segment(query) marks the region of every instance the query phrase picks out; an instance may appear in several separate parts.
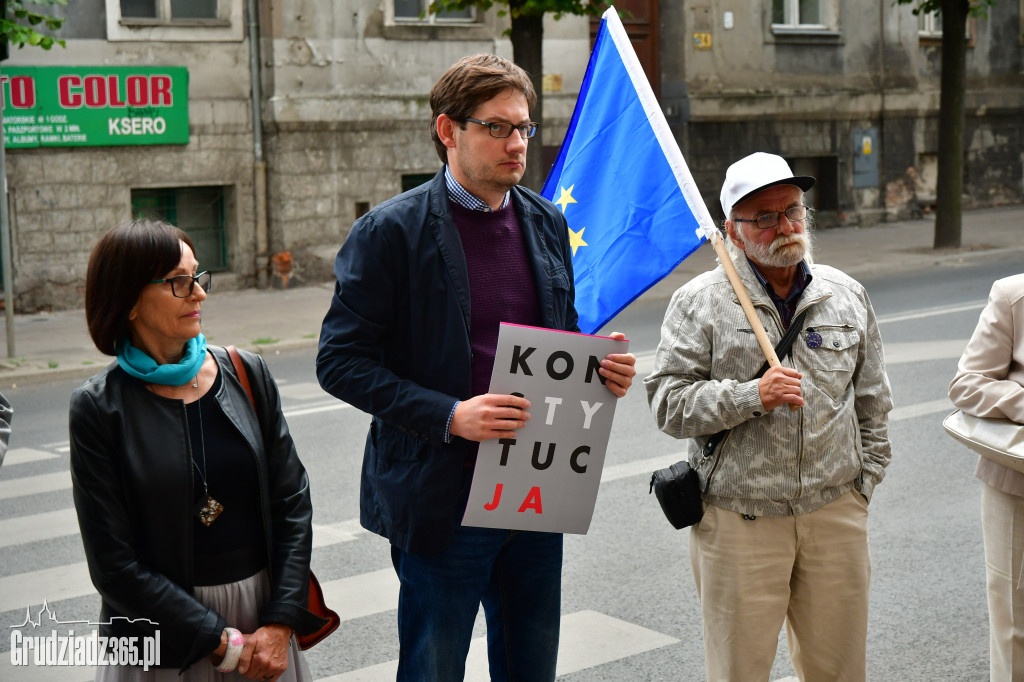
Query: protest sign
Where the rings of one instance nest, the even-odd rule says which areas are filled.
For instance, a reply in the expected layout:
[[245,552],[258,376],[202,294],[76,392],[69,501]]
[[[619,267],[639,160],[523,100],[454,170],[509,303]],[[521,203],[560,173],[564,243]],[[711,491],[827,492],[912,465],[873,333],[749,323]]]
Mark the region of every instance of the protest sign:
[[592,518],[617,398],[605,387],[598,371],[602,359],[610,353],[628,353],[628,341],[501,323],[489,393],[518,394],[530,401],[531,420],[511,438],[484,441],[480,446],[463,525],[524,530],[586,534]]

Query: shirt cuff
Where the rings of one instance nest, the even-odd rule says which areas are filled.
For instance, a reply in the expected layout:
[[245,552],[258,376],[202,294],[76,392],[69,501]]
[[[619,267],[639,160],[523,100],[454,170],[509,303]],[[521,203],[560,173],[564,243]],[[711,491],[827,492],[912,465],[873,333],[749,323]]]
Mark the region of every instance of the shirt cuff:
[[451,412],[449,415],[443,434],[443,443],[449,444],[453,442],[453,437],[450,432],[450,429],[454,414],[457,407],[461,401],[456,401],[452,408]]

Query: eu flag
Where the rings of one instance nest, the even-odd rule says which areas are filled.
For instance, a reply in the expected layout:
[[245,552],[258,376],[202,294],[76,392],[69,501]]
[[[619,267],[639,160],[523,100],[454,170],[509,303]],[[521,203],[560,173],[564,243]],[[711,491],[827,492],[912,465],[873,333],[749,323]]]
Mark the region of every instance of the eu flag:
[[605,11],[566,137],[541,193],[560,207],[568,223],[574,270],[579,326],[584,333],[593,333],[700,247],[704,239],[697,230],[714,229],[712,221],[615,10]]

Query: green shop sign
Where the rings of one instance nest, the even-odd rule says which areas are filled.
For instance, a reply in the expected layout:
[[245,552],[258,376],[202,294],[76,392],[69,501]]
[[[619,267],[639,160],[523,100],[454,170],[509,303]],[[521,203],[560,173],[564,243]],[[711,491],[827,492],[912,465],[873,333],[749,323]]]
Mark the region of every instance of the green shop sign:
[[189,137],[188,101],[188,72],[186,67],[67,67],[60,66],[19,67],[0,68],[0,104],[3,108],[4,144],[6,148],[187,144]]

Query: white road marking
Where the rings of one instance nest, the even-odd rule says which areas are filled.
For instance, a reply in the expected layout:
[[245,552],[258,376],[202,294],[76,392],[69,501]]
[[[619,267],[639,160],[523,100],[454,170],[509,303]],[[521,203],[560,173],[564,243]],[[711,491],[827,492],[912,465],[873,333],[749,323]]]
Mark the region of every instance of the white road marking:
[[911,311],[905,313],[888,315],[881,316],[876,319],[879,324],[883,324],[910,320],[923,319],[929,317],[983,309],[987,303],[987,299],[978,301],[961,304]]
[[52,473],[8,479],[0,481],[0,500],[40,494],[67,489],[71,487],[71,478],[70,471],[60,471]]
[[5,519],[0,522],[0,548],[18,545],[70,535],[78,535],[79,529],[76,512],[71,508]]
[[928,361],[952,359],[959,359],[968,343],[968,339],[891,343],[884,344],[885,361],[887,366],[912,362]]
[[89,574],[87,565],[84,561],[7,576],[0,578],[0,613],[40,605],[45,601],[52,605],[60,600],[84,596],[95,593]]
[[297,408],[291,408],[283,409],[282,412],[286,419],[290,419],[294,417],[346,409],[351,408],[351,405],[332,398],[330,402],[316,405],[305,406]]
[[[677,643],[678,639],[593,611],[582,611],[562,616],[558,658],[556,675],[566,675]],[[329,677],[318,682],[383,682],[393,680],[397,669],[397,660]],[[486,638],[480,637],[474,639],[470,647],[465,678],[466,682],[483,682],[490,679],[487,668]]]
[[[91,666],[69,667],[26,665],[28,666],[12,666],[9,652],[0,656],[0,678],[6,682],[90,682],[95,679],[95,668]],[[34,655],[34,650],[28,650],[29,657]],[[40,634],[50,634],[48,630]],[[30,632],[26,630],[26,635]],[[66,630],[62,633],[66,635]]]
[[937,413],[948,413],[953,411],[954,407],[948,398],[925,402],[893,409],[889,416],[891,421],[900,421]]
[[338,612],[341,619],[345,621],[385,612],[397,609],[400,584],[394,569],[389,567],[384,569],[321,583],[325,602]]
[[[601,482],[605,483],[625,478],[641,475],[648,477],[657,469],[666,468],[671,464],[687,457],[687,451],[683,450],[654,457],[612,465],[605,467],[602,473]],[[684,444],[689,441],[679,441]]]
[[298,382],[282,386],[279,383],[279,392],[282,397],[297,400],[308,400],[333,398],[321,388],[319,384],[315,382]]
[[8,466],[49,459],[54,459],[59,457],[59,455],[41,450],[30,448],[13,448],[8,451],[3,459],[3,465]]
[[326,525],[313,523],[313,541],[312,548],[316,548],[350,541],[355,540],[358,536],[367,532],[360,524],[358,518]]

